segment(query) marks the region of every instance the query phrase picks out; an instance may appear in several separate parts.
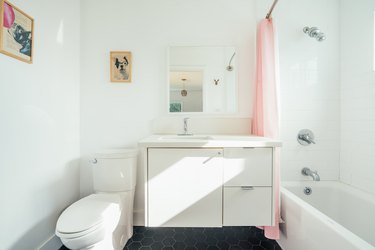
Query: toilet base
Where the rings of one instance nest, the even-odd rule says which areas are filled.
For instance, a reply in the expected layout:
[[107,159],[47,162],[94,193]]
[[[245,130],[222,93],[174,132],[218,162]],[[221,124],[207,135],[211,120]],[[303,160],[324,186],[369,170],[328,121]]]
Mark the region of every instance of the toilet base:
[[133,233],[133,210],[134,196],[135,190],[130,191],[125,193],[121,193],[121,200],[123,201],[122,206],[122,211],[118,226],[116,228],[112,235],[113,241],[113,249],[116,250],[118,249],[121,250],[124,248],[128,240],[132,237]]
[[[119,220],[118,224],[115,229],[112,233],[106,233],[102,230],[97,230],[88,235],[83,236],[79,238],[67,239],[60,238],[63,243],[67,248],[75,250],[123,250],[128,240],[132,237],[133,233],[133,216],[134,190],[130,190],[132,191],[118,193],[121,197],[121,216]],[[102,239],[94,244],[93,244],[96,239]],[[80,246],[77,248],[78,244]]]

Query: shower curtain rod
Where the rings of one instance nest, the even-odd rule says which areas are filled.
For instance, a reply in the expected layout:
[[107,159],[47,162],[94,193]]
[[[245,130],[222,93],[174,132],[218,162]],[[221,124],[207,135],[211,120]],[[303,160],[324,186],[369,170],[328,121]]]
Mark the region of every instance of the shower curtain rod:
[[269,11],[266,16],[266,19],[270,19],[271,17],[271,15],[276,4],[277,4],[278,0],[274,0],[274,1]]

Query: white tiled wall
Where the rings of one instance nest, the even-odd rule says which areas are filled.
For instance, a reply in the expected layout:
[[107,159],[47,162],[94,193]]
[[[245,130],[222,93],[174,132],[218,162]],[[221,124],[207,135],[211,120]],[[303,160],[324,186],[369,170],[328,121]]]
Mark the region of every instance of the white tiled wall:
[[341,0],[341,7],[341,83],[342,81],[341,93],[341,164],[340,179],[344,182],[373,193],[375,193],[375,86],[374,57],[374,20],[375,2],[372,0],[362,0],[358,3],[350,0]]
[[[282,180],[304,180],[309,178],[301,175],[301,169],[306,166],[318,171],[322,180],[335,180],[339,179],[340,97],[339,58],[339,0],[330,1],[322,0],[309,1],[291,0],[279,1],[273,15],[278,31],[280,55],[280,70],[281,84],[280,88],[281,100],[281,138],[283,142],[281,169]],[[301,146],[296,139],[298,131],[305,128],[310,129],[316,134],[316,144],[309,146]],[[304,26],[317,26],[326,34],[327,40],[319,43],[302,32]],[[264,5],[266,10],[272,1],[258,1],[258,8]]]
[[[281,95],[281,137],[283,141],[281,170],[282,180],[299,180],[308,179],[300,174],[301,168],[306,166],[318,171],[322,180],[339,180],[375,194],[375,67],[374,63],[375,31],[375,2],[371,0],[355,1],[351,0],[319,1],[310,1],[286,0],[279,3],[273,14],[279,34],[280,57]],[[317,145],[305,147],[299,145],[296,140],[298,129],[309,128],[315,132]],[[327,40],[320,43],[306,36],[302,31],[303,26],[317,26],[326,34]],[[257,12],[261,13],[269,7],[271,1],[259,1],[257,3]],[[293,14],[287,14],[293,10]]]

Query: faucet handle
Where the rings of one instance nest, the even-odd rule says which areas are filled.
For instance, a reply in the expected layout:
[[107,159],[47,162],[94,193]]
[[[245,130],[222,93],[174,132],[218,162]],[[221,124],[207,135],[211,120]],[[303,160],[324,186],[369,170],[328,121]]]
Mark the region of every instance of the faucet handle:
[[309,144],[313,143],[314,145],[315,143],[313,139],[312,139],[310,135],[306,133],[307,134],[299,134],[298,137],[299,139],[303,140]]
[[306,146],[311,144],[315,144],[314,135],[312,131],[307,129],[303,129],[301,130],[300,130],[297,136],[297,140],[301,145]]
[[306,140],[310,143],[316,144],[314,140],[313,136],[309,135],[311,134],[306,134],[305,137]]

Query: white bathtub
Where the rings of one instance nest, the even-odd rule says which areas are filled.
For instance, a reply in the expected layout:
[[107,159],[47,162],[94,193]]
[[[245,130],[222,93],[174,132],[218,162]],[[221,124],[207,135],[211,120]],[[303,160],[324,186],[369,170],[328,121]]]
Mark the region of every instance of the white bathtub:
[[[280,224],[281,232],[281,236],[278,242],[284,250],[357,250],[375,250],[375,196],[366,193],[342,183],[333,181],[321,181],[319,182],[307,181],[302,182],[286,182],[282,183],[281,194],[281,216],[285,223]],[[305,187],[312,187],[312,195],[305,195],[303,191]]]

